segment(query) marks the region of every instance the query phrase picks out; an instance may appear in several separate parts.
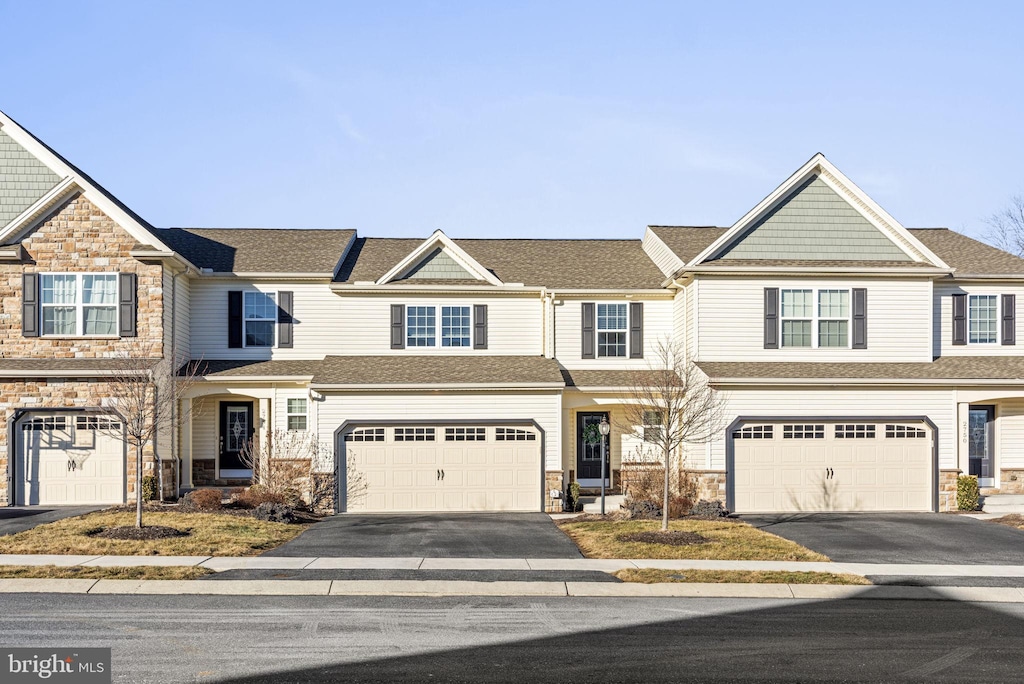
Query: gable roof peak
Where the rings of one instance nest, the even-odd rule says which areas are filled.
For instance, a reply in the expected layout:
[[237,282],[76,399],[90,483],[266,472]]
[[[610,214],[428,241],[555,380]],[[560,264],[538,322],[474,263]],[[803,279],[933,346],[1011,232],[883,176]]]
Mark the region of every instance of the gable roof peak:
[[435,255],[438,251],[444,254],[471,278],[492,285],[498,286],[504,284],[501,280],[448,237],[441,229],[437,229],[431,235],[376,281],[376,284],[381,285],[399,280],[411,274],[420,266]]

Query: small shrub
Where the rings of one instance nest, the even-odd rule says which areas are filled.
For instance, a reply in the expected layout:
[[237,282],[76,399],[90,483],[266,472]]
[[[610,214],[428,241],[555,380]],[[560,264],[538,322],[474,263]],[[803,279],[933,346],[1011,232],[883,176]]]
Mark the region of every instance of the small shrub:
[[669,518],[674,519],[682,518],[687,516],[693,508],[694,504],[692,497],[677,494],[670,497],[668,510],[669,512]]
[[214,489],[199,489],[188,493],[179,501],[180,509],[184,512],[210,512],[220,510],[222,506],[221,494],[220,490]]
[[279,503],[265,502],[254,509],[253,515],[256,519],[270,522],[291,523],[295,522],[296,518],[294,510],[289,506]]
[[968,476],[960,475],[957,480],[957,504],[958,510],[965,511],[973,511],[978,509],[980,500],[980,496],[978,480],[977,476]]
[[250,488],[241,490],[233,495],[231,501],[234,507],[246,509],[254,509],[265,503],[271,503],[282,504],[286,503],[284,496],[270,491],[265,487],[258,485],[254,485]]
[[576,512],[581,510],[580,500],[580,486],[578,482],[574,481],[567,486],[565,496],[565,509],[570,512]]
[[158,486],[157,477],[152,475],[147,475],[142,478],[142,493],[144,501],[152,501],[158,498]]
[[729,512],[724,506],[721,501],[715,500],[711,501],[701,500],[690,510],[690,515],[698,517],[709,518],[719,518],[728,517]]

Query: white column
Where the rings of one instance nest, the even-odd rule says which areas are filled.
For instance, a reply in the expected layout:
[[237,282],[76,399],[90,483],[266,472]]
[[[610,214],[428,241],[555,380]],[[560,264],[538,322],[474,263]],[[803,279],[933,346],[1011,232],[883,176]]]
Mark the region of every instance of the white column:
[[957,402],[956,429],[956,447],[955,451],[957,462],[957,467],[966,475],[969,471],[969,414],[970,404],[966,402]]

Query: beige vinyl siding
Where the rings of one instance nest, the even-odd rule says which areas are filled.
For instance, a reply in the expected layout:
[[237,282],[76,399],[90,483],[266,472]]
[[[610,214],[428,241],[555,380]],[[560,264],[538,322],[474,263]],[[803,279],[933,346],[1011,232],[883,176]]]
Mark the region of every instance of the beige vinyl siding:
[[544,437],[546,470],[560,469],[561,419],[561,397],[559,392],[526,392],[516,393],[472,392],[404,393],[326,393],[325,399],[318,406],[320,439],[324,444],[335,445],[334,431],[345,421],[394,421],[423,420],[436,421],[436,425],[443,426],[446,421],[466,421],[535,420],[545,432]]
[[644,339],[644,358],[632,359],[625,357],[606,357],[591,359],[582,359],[582,302],[609,303],[629,303],[637,299],[595,297],[583,299],[562,299],[560,304],[555,304],[555,358],[565,367],[571,369],[642,369],[648,367],[648,361],[653,359],[657,342],[672,338],[674,322],[674,304],[672,299],[642,300],[644,305],[643,335]]
[[244,400],[245,398],[229,395],[213,395],[194,400],[191,418],[191,434],[192,460],[216,459],[217,455],[218,443],[218,429],[217,425],[219,409],[219,400]]
[[[932,349],[929,337],[931,326],[931,282],[927,280],[899,280],[820,278],[703,278],[698,279],[697,304],[700,318],[697,328],[699,361],[714,361],[901,362],[927,362],[932,360]],[[785,289],[849,289],[862,287],[867,289],[867,326],[868,348],[861,350],[841,348],[794,348],[764,349],[764,290],[767,286]]]
[[[235,280],[195,282],[192,288],[192,353],[194,358],[215,359],[315,359],[330,355],[430,354],[539,355],[543,353],[542,302],[539,296],[509,297],[463,296],[341,296],[332,292],[326,283],[256,283]],[[395,350],[390,349],[390,308],[392,304],[417,305],[488,305],[488,349],[439,347]],[[294,348],[228,348],[227,305],[229,290],[251,290],[267,292],[290,291],[294,292]],[[438,336],[440,336],[440,319],[438,315]]]
[[[1005,283],[962,283],[936,283],[934,287],[933,312],[933,347],[935,356],[1004,356],[1024,354],[1024,320],[1024,285]],[[997,295],[997,321],[998,343],[974,344],[956,346],[952,344],[952,296],[955,292],[971,295]],[[1002,345],[1001,323],[1002,309],[1001,294],[1016,294],[1016,311],[1015,325],[1017,345]]]
[[682,260],[657,236],[653,230],[648,227],[642,241],[642,248],[667,278],[680,269],[684,264]]
[[926,416],[934,422],[938,430],[940,468],[956,468],[955,433],[955,413],[952,389],[845,389],[834,387],[812,388],[736,388],[725,388],[726,408],[721,437],[711,444],[709,468],[725,469],[725,427],[739,416],[752,417],[825,416],[839,418],[862,416]]
[[[688,346],[690,342],[687,321],[687,300],[690,294],[685,290],[680,290],[672,301],[673,311],[672,339],[678,341],[682,344]],[[685,353],[689,356],[690,352],[688,348]]]
[[191,358],[190,348],[191,338],[190,280],[184,275],[177,276],[176,283],[169,282],[171,277],[165,273],[165,281],[164,292],[170,297],[170,292],[174,292],[173,308],[174,326],[173,334],[174,349],[179,361]]
[[996,465],[1000,468],[1024,468],[1024,399],[1004,401],[997,404],[996,413],[997,434]]

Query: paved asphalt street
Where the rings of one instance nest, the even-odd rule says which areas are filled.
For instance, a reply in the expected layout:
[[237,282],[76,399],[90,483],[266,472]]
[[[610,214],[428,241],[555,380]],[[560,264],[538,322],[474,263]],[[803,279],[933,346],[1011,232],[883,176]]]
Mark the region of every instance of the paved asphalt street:
[[1024,605],[915,601],[782,601],[766,599],[620,599],[288,597],[218,597],[30,595],[6,595],[0,621],[0,640],[4,646],[113,646],[114,681],[137,683],[180,682],[477,682],[840,681],[1019,682],[1024,653]]
[[16,507],[0,507],[0,536],[24,531],[45,523],[54,522],[65,518],[80,515],[103,508],[102,506],[63,506],[51,507],[29,506],[18,506]]

